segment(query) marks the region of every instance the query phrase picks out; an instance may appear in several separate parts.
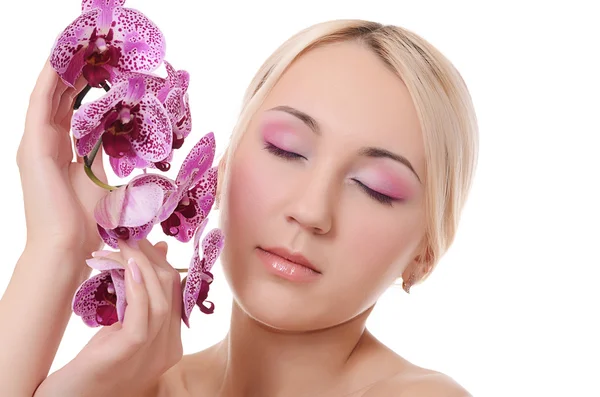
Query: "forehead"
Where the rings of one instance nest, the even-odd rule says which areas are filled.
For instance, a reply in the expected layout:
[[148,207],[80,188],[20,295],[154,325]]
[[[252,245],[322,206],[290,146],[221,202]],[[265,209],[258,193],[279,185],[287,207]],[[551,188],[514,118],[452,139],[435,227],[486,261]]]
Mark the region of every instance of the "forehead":
[[281,105],[293,106],[315,118],[322,128],[324,137],[342,140],[344,145],[377,146],[402,154],[412,162],[419,174],[423,175],[424,167],[422,135],[417,115],[409,93],[402,80],[369,49],[363,45],[352,42],[344,42],[327,45],[310,50],[297,59],[285,72],[269,94],[261,108],[264,110]]

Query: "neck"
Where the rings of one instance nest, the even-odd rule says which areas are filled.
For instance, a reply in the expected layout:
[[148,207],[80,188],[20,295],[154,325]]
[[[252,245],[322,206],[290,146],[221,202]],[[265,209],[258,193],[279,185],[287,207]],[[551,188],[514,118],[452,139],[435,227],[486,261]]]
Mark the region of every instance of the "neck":
[[268,327],[251,318],[234,301],[232,313],[231,329],[221,346],[221,352],[225,363],[221,392],[221,396],[276,396],[317,395],[334,387],[352,365],[357,354],[369,339],[369,335],[365,329],[365,323],[371,309],[343,324],[323,330],[299,333],[283,332]]

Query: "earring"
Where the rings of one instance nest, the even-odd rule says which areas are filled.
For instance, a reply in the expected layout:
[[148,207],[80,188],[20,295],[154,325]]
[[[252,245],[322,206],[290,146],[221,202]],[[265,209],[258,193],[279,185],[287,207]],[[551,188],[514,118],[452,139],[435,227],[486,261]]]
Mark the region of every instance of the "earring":
[[412,272],[408,279],[408,281],[404,280],[403,279],[402,287],[404,291],[408,294],[410,294],[410,289],[414,283],[415,279],[415,276]]

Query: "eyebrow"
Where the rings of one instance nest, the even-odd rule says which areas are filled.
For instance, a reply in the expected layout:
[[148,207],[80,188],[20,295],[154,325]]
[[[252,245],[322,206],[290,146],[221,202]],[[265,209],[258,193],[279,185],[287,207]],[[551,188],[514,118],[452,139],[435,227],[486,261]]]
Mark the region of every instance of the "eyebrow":
[[[403,156],[381,148],[371,147],[367,147],[360,150],[360,155],[375,158],[387,158],[400,163],[407,167],[416,177],[419,182],[422,183],[420,178],[409,160]],[[299,119],[313,131],[316,135],[321,135],[321,130],[319,124],[313,117],[302,111],[286,105],[281,105],[270,109],[270,111],[283,111]]]

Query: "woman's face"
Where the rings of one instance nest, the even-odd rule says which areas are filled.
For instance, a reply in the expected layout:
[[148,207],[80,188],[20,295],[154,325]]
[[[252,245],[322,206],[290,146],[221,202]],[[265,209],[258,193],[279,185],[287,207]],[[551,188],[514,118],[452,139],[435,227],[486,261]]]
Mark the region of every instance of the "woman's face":
[[[425,224],[423,203],[425,170],[424,148],[417,115],[406,87],[371,51],[355,43],[347,42],[322,47],[309,51],[295,62],[281,78],[254,117],[227,167],[231,167],[230,185],[222,200],[222,227],[226,237],[225,248],[221,258],[236,301],[250,316],[271,327],[291,331],[302,331],[326,328],[348,321],[372,306],[383,291],[401,276],[407,266],[412,266],[424,236]],[[308,261],[313,270],[301,265],[302,261]]]

